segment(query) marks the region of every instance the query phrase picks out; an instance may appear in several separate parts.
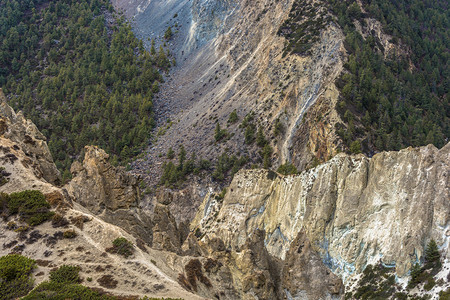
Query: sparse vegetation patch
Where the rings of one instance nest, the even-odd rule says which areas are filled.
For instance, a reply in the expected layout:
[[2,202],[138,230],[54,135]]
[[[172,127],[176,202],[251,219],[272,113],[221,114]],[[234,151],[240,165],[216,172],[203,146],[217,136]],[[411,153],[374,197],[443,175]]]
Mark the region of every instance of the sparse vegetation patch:
[[107,252],[114,253],[118,254],[127,258],[133,254],[135,250],[133,244],[125,238],[123,237],[119,237],[121,238],[117,238],[112,242],[113,246],[110,248],[106,249]]
[[52,218],[55,212],[50,211],[50,204],[45,200],[45,196],[39,191],[33,190],[27,190],[22,192],[13,193],[9,195],[3,193],[0,196],[0,212],[5,221],[10,216],[18,214],[20,216],[20,220],[32,226],[38,225]]

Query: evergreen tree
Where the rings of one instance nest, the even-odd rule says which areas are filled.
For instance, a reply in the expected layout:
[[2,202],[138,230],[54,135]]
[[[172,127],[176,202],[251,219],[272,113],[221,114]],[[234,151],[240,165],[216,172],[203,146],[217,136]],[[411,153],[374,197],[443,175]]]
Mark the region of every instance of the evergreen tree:
[[167,154],[167,158],[169,159],[173,159],[175,157],[175,153],[172,148],[173,147],[170,147]]
[[440,255],[436,242],[432,238],[428,244],[425,250],[425,266],[428,268],[440,268],[441,265],[440,260]]
[[262,127],[259,127],[258,130],[256,138],[256,144],[261,148],[265,146],[267,142],[263,132]]
[[218,142],[223,139],[226,135],[226,131],[221,129],[219,122],[217,122],[216,125],[214,137],[215,141]]
[[229,116],[228,122],[229,124],[233,124],[237,122],[238,120],[238,116],[236,110],[233,110],[233,111]]

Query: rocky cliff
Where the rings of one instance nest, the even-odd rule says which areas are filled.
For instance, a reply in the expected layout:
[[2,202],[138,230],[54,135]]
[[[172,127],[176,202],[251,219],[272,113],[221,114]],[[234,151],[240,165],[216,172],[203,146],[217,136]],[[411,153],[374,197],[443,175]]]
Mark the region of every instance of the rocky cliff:
[[[0,193],[12,193],[27,190],[36,190],[43,193],[52,210],[58,217],[51,221],[35,226],[26,225],[19,217],[9,216],[4,210],[4,202],[0,207],[0,256],[12,253],[18,253],[36,260],[38,265],[33,274],[36,285],[48,279],[51,270],[62,265],[74,265],[80,267],[80,275],[84,280],[83,284],[102,292],[129,298],[138,298],[146,296],[197,299],[201,298],[185,290],[176,280],[178,274],[190,258],[149,248],[153,242],[159,250],[169,248],[158,240],[152,241],[152,221],[139,208],[139,192],[136,179],[126,174],[123,170],[112,167],[107,161],[107,153],[96,147],[87,147],[84,162],[73,165],[74,180],[62,188],[55,185],[60,176],[54,164],[45,140],[34,124],[24,118],[21,112],[16,114],[0,95]],[[119,237],[124,237],[133,243],[134,254],[126,259],[108,252],[113,240]],[[170,219],[165,226],[163,215],[171,213],[166,209],[155,210],[154,218],[160,218],[159,226],[170,227]],[[179,266],[170,267],[175,256],[180,261]],[[66,238],[64,232],[73,232],[71,238]],[[167,229],[164,234],[172,237]],[[178,248],[181,243],[178,236]]]
[[152,223],[150,218],[138,207],[140,200],[140,191],[138,185],[138,180],[128,174],[122,169],[113,167],[108,160],[109,156],[103,150],[93,146],[87,146],[85,149],[85,156],[83,162],[75,162],[72,164],[71,171],[73,178],[66,186],[68,191],[79,203],[104,220],[108,222],[116,225],[135,234],[150,244],[152,240]]
[[[2,150],[4,154],[2,161],[4,167],[7,171],[16,175],[21,174],[27,176],[25,169],[30,169],[29,175],[35,177],[43,182],[56,185],[60,183],[61,179],[60,173],[57,169],[46,143],[46,139],[33,123],[25,118],[21,112],[16,114],[12,108],[6,103],[6,98],[0,88],[0,135]],[[24,178],[10,183],[8,185],[21,184],[27,184],[29,180]],[[20,163],[20,165],[13,164],[17,159]]]
[[[439,150],[432,146],[405,149],[398,152],[379,153],[370,159],[362,155],[354,156],[339,154],[326,163],[295,176],[282,176],[271,171],[259,170],[240,171],[234,178],[223,200],[210,196],[206,198],[190,228],[200,233],[200,241],[205,243],[214,238],[220,239],[226,248],[238,255],[246,246],[248,237],[260,231],[264,232],[262,244],[271,256],[285,261],[282,286],[293,298],[312,293],[318,290],[327,291],[322,284],[318,288],[314,282],[327,277],[322,275],[332,272],[340,277],[348,285],[354,276],[361,273],[367,265],[380,262],[384,265],[394,267],[399,278],[407,276],[412,264],[423,259],[425,245],[431,239],[436,240],[446,263],[450,257],[448,244],[450,235],[449,175],[450,144]],[[326,285],[331,295],[340,291],[338,280],[333,274]],[[315,266],[318,270],[306,275],[291,272],[300,264],[299,271]],[[306,249],[312,249],[311,258],[302,258]],[[310,261],[323,262],[322,267]],[[239,266],[239,259],[234,262]]]

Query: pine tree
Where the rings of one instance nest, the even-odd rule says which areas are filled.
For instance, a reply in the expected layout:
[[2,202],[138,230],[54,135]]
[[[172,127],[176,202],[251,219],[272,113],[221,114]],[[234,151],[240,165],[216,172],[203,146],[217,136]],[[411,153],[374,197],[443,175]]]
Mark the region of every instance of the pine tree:
[[233,124],[237,122],[238,120],[238,116],[236,110],[233,110],[233,111],[229,116],[228,122],[229,124]]
[[152,39],[151,44],[150,54],[152,55],[156,55],[155,41],[156,40]]
[[274,131],[274,135],[277,136],[283,132],[284,130],[283,124],[281,122],[279,118],[277,118],[275,122]]
[[183,165],[186,159],[186,153],[185,149],[183,145],[181,145],[180,147],[179,156],[178,154],[179,160],[179,164],[178,169],[181,170],[183,169]]
[[173,34],[173,33],[170,26],[169,26],[165,32],[164,37],[166,40],[170,40],[172,38]]
[[246,128],[244,136],[245,138],[245,143],[248,144],[248,145],[253,143],[255,138],[254,135],[255,134],[254,131],[255,129],[253,124],[249,124]]
[[425,266],[428,268],[440,268],[441,265],[440,260],[440,255],[436,242],[432,239],[428,244],[425,250]]
[[167,158],[169,159],[173,159],[175,156],[175,154],[172,148],[173,147],[170,147],[167,154]]
[[417,284],[417,280],[421,273],[422,273],[422,269],[418,263],[416,263],[411,267],[410,274],[411,278],[408,284],[408,286],[412,288],[413,287]]
[[272,163],[272,156],[273,150],[271,146],[268,143],[264,146],[262,154],[263,158],[263,166],[265,169],[269,169],[271,167]]
[[216,125],[214,137],[216,142],[218,142],[222,139],[223,139],[226,134],[226,132],[225,131],[221,129],[219,122],[217,122]]
[[259,127],[258,130],[256,140],[257,145],[262,148],[263,147],[265,146],[267,142],[265,138],[264,133],[261,127]]

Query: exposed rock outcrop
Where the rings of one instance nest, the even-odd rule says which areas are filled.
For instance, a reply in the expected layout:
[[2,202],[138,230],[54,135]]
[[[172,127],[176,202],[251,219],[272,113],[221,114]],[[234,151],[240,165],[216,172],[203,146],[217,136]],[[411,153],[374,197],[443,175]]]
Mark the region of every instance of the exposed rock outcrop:
[[[20,159],[21,163],[28,168],[33,171],[34,176],[47,182],[54,185],[60,184],[61,180],[60,173],[56,167],[47,145],[45,137],[30,120],[25,119],[21,111],[16,114],[12,108],[6,103],[6,98],[0,88],[0,137],[2,140],[0,144],[4,153],[11,155],[18,155],[17,150],[24,154]],[[26,184],[27,180],[24,179],[19,181]],[[10,152],[5,152],[7,147]],[[11,173],[17,174],[18,172],[15,171]],[[4,164],[8,165],[6,160]]]
[[76,201],[107,222],[114,224],[138,236],[149,244],[152,242],[152,222],[149,216],[138,207],[140,199],[140,193],[138,185],[138,180],[134,177],[126,173],[123,169],[112,166],[108,160],[109,155],[100,148],[93,146],[85,146],[85,158],[82,163],[76,162],[72,163],[71,171],[73,178],[67,185],[66,188]]
[[170,251],[176,253],[181,253],[181,246],[188,233],[188,227],[185,222],[177,221],[171,212],[174,198],[180,195],[166,191],[162,191],[157,194],[152,210],[148,210],[141,207],[141,197],[137,179],[122,168],[112,166],[108,160],[109,156],[105,151],[94,146],[85,146],[85,158],[82,163],[74,162],[71,168],[73,178],[66,186],[68,191],[76,201],[107,222],[118,226],[137,236],[156,249]]
[[108,160],[109,156],[106,152],[99,148],[94,146],[86,146],[84,159],[82,163],[78,162],[74,162],[71,167],[71,171],[73,178],[68,185],[69,191],[74,194],[80,203],[91,211],[96,214],[100,214],[107,210],[115,211],[121,209],[128,210],[132,208],[137,207],[140,197],[137,179],[129,175],[122,169],[113,167]]
[[181,253],[181,246],[187,235],[189,233],[187,225],[181,222],[178,226],[176,219],[172,214],[169,206],[172,202],[173,196],[171,192],[162,190],[158,192],[157,201],[153,210],[153,218],[152,220],[154,225],[153,230],[153,235],[152,246],[156,249],[167,250],[176,253]]
[[309,241],[304,232],[301,231],[291,244],[284,263],[282,277],[282,287],[286,294],[288,299],[329,299],[333,298],[338,299],[344,293],[344,286],[341,279],[330,271],[324,264],[319,255],[313,250]]
[[[282,176],[270,171],[260,170],[247,170],[238,172],[229,188],[223,202],[207,197],[191,227],[202,233],[201,239],[217,237],[224,242],[224,246],[237,253],[246,243],[248,236],[259,230],[265,230],[264,246],[270,254],[284,260],[287,265],[308,264],[321,259],[328,268],[345,282],[352,276],[361,272],[367,264],[373,264],[381,260],[385,265],[396,266],[397,276],[406,276],[412,264],[423,256],[425,244],[432,238],[437,241],[445,261],[450,258],[449,242],[450,234],[449,178],[450,144],[439,150],[432,146],[405,149],[398,152],[383,152],[370,159],[362,155],[353,156],[339,154],[328,162],[295,176]],[[285,273],[282,278],[297,281],[299,286],[310,287],[312,292],[320,289],[313,283],[321,277],[326,270],[317,265],[317,272],[303,272],[289,275]],[[331,274],[325,282],[330,295],[341,289]],[[292,247],[302,243],[310,251],[292,258]],[[300,292],[301,288],[295,289],[286,282],[284,286],[288,288],[292,295]],[[308,254],[317,252],[320,258]]]

